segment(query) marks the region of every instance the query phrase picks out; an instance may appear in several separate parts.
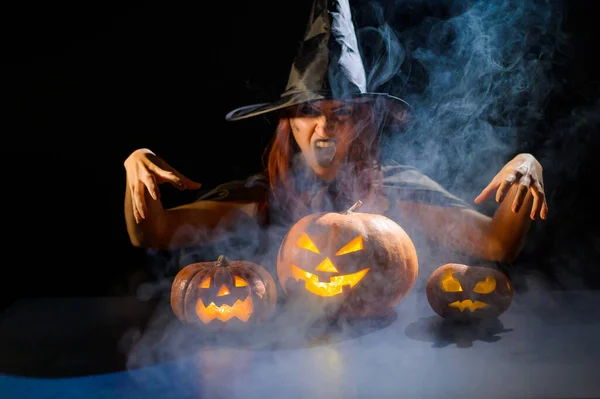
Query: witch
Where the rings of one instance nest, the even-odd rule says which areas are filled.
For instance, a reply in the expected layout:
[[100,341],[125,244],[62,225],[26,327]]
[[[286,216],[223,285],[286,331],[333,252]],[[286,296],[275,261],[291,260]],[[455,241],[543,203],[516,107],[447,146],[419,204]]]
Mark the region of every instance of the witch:
[[[382,131],[393,124],[399,132],[413,114],[410,105],[400,98],[388,93],[370,91],[348,0],[315,0],[302,44],[292,65],[285,91],[274,101],[240,107],[228,113],[225,119],[235,121],[266,114],[278,116],[278,124],[266,152],[268,156],[263,172],[242,181],[227,182],[205,193],[193,202],[166,209],[160,199],[159,185],[168,183],[180,189],[197,190],[201,184],[189,179],[147,148],[135,150],[124,162],[127,181],[124,206],[127,229],[132,244],[136,247],[171,251],[203,257],[180,257],[180,267],[193,261],[214,260],[226,245],[229,257],[244,257],[267,265],[288,228],[303,216],[314,212],[346,210],[359,200],[364,204],[360,211],[386,215],[406,229],[417,245],[428,247],[419,251],[421,267],[426,259],[420,255],[434,253],[433,247],[454,253],[450,261],[461,262],[460,256],[481,261],[496,262],[513,261],[521,251],[531,220],[547,218],[548,208],[545,196],[541,165],[532,154],[521,153],[508,162],[474,200],[477,205],[494,196],[499,204],[492,217],[482,213],[413,167],[382,157]],[[213,246],[215,253],[196,250]],[[431,271],[441,263],[431,262]],[[231,239],[235,232],[241,241]]]

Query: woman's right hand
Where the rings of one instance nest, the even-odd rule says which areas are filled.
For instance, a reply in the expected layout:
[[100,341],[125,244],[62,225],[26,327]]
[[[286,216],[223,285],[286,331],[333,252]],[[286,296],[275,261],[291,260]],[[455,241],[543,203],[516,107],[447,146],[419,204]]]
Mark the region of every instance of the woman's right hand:
[[145,198],[146,189],[154,200],[160,198],[159,184],[168,183],[181,190],[190,189],[199,189],[202,185],[184,176],[172,167],[166,162],[148,149],[138,149],[129,155],[124,164],[126,170],[127,186],[130,191],[132,202],[134,218],[137,224],[147,217],[147,206]]

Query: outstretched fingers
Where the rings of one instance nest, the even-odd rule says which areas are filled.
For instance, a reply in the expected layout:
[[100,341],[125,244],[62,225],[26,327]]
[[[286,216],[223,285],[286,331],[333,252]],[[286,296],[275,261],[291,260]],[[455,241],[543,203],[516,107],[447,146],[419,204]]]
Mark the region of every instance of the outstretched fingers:
[[154,200],[156,200],[160,198],[160,191],[155,177],[151,174],[147,174],[142,180],[150,195]]
[[546,197],[542,186],[539,182],[535,182],[531,187],[532,194],[534,198],[530,216],[534,221],[539,213],[540,218],[545,220],[547,217],[548,209]]
[[520,210],[523,204],[527,194],[530,188],[530,182],[531,180],[529,176],[522,176],[519,181],[519,183],[516,194],[515,194],[511,208],[514,213],[518,213]]
[[131,186],[131,191],[132,197],[134,218],[138,224],[146,217],[147,211],[147,207],[145,202],[144,193],[144,189],[137,185]]
[[502,203],[504,199],[513,185],[517,179],[517,177],[515,173],[510,173],[500,184],[497,192],[496,193],[496,200],[498,203]]
[[500,183],[498,179],[498,176],[495,176],[490,182],[481,192],[474,200],[474,202],[478,204],[483,202],[487,200],[492,196],[494,191],[499,187]]
[[174,169],[168,166],[169,170],[166,170],[159,167],[152,165],[152,171],[160,180],[166,182],[181,190],[190,189],[196,189],[201,187],[201,184],[194,181],[188,178],[180,173]]
[[[496,192],[495,196],[498,203],[502,203],[505,199],[512,187],[517,184],[515,196],[512,198],[511,209],[515,214],[521,210],[528,192],[531,191],[533,198],[532,207],[530,213],[531,219],[535,220],[538,216],[543,219],[547,219],[548,207],[544,191],[544,187],[541,176],[541,169],[537,168],[537,164],[522,158],[516,158],[505,166],[480,193],[474,200],[475,203],[480,203],[488,199]],[[513,164],[517,162],[520,163],[515,169]]]

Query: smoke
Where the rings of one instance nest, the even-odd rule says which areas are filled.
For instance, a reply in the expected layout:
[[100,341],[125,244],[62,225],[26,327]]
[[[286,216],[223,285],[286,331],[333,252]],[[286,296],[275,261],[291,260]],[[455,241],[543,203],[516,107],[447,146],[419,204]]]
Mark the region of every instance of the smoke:
[[417,167],[453,192],[470,198],[478,190],[482,189],[511,156],[515,154],[544,117],[545,105],[551,94],[560,88],[560,81],[552,74],[557,62],[557,54],[569,42],[561,27],[563,11],[560,2],[552,1],[507,0],[473,1],[396,1],[391,4],[368,2],[355,14],[359,20],[359,32],[369,70],[369,84],[372,91],[389,92],[406,100],[413,108],[412,122],[401,132],[392,132],[386,156]]
[[541,278],[551,279],[555,287],[571,289],[597,289],[600,275],[596,266],[600,248],[598,235],[594,233],[595,216],[587,211],[593,208],[595,199],[586,193],[586,182],[593,181],[597,168],[597,161],[593,152],[588,149],[598,147],[598,130],[600,126],[600,101],[596,99],[586,105],[565,111],[563,116],[550,126],[546,125],[547,131],[553,133],[544,136],[540,150],[540,161],[545,167],[544,172],[549,204],[554,206],[555,210],[543,225],[534,225],[530,234],[535,238],[524,249],[522,255],[524,266],[531,264]]
[[[568,208],[583,209],[587,203],[576,188],[583,169],[582,149],[589,147],[597,129],[599,104],[594,103],[571,110],[550,108],[550,104],[563,94],[570,75],[567,68],[573,49],[572,38],[563,29],[566,10],[562,1],[524,0],[504,0],[408,1],[378,2],[365,0],[357,2],[355,16],[368,73],[369,91],[388,92],[404,99],[412,106],[410,119],[402,127],[385,132],[384,157],[403,164],[412,165],[475,208],[491,216],[498,206],[493,199],[475,207],[471,201],[515,154],[522,152],[531,152],[544,167],[544,179],[551,220],[533,222],[527,245],[519,259],[521,270],[540,269],[540,278],[553,276],[557,284],[564,287],[582,287],[596,281],[587,263],[598,255],[594,236],[582,234],[580,226],[587,225],[585,212],[572,214],[567,222],[562,212]],[[440,256],[421,238],[411,232],[422,247],[419,254],[426,261]],[[562,102],[563,106],[574,107],[574,103]]]
[[[367,81],[370,91],[388,92],[403,98],[412,106],[412,116],[402,130],[387,132],[384,156],[416,167],[462,198],[470,199],[480,191],[511,157],[524,148],[543,120],[548,99],[562,84],[553,74],[558,56],[569,42],[561,27],[563,12],[561,2],[520,0],[451,1],[394,1],[387,3],[368,2],[355,8],[359,38],[366,61]],[[182,375],[190,376],[190,367],[200,367],[194,372],[198,379],[189,382],[190,391],[229,397],[239,394],[252,397],[262,391],[260,384],[286,377],[283,371],[303,373],[313,379],[312,383],[294,377],[286,397],[307,396],[320,392],[335,398],[334,381],[348,381],[349,376],[364,381],[361,367],[354,364],[349,371],[341,366],[344,356],[357,359],[346,350],[323,345],[363,339],[381,350],[389,336],[377,344],[367,336],[394,323],[396,312],[387,317],[360,321],[341,320],[331,324],[316,325],[305,309],[294,304],[277,310],[275,318],[263,328],[240,335],[228,334],[212,335],[184,325],[173,316],[167,298],[163,296],[156,315],[144,332],[131,334],[128,349],[131,369],[184,359],[177,363]],[[231,229],[225,227],[222,239],[197,252],[185,252],[170,263],[159,285],[145,286],[139,290],[143,300],[169,290],[172,272],[195,261],[216,260],[221,253],[233,260],[246,259],[265,266],[273,273],[279,243],[285,231],[276,230],[264,231],[251,221],[245,219]],[[428,309],[420,299],[418,284],[399,307],[404,327]],[[555,144],[550,139],[539,150],[541,164],[552,162]],[[359,359],[392,368],[389,358],[377,358],[358,347]],[[394,336],[390,345],[406,349],[416,357],[421,355],[417,347]],[[392,385],[371,371],[364,374],[380,382],[380,393]],[[357,385],[350,384],[341,391],[351,396],[360,394]],[[533,275],[529,284],[539,293],[545,290]],[[562,124],[565,136],[574,129],[569,119]],[[156,383],[166,376],[148,374],[151,380],[140,383]],[[438,254],[419,253],[419,263]],[[192,229],[181,232],[204,237],[202,233]],[[267,378],[257,371],[259,366],[271,373]],[[426,280],[429,270],[420,270],[420,280]],[[415,373],[409,377],[421,380],[426,377]],[[503,333],[504,328],[495,326],[493,333]],[[433,366],[439,358],[424,359]],[[491,201],[488,211],[497,205]],[[296,360],[296,368],[288,365]]]

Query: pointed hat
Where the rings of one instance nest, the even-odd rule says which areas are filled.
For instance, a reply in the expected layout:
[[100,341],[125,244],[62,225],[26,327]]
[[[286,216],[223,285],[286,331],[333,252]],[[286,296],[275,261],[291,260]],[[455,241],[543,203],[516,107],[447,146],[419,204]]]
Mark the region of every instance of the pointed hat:
[[367,79],[348,0],[314,0],[308,25],[297,55],[292,65],[285,92],[275,101],[244,106],[230,111],[226,116],[226,120],[233,121],[243,119],[311,101],[330,99],[343,100],[352,98],[368,101],[378,98],[388,99],[406,109],[411,108],[404,100],[386,93],[368,92]]

